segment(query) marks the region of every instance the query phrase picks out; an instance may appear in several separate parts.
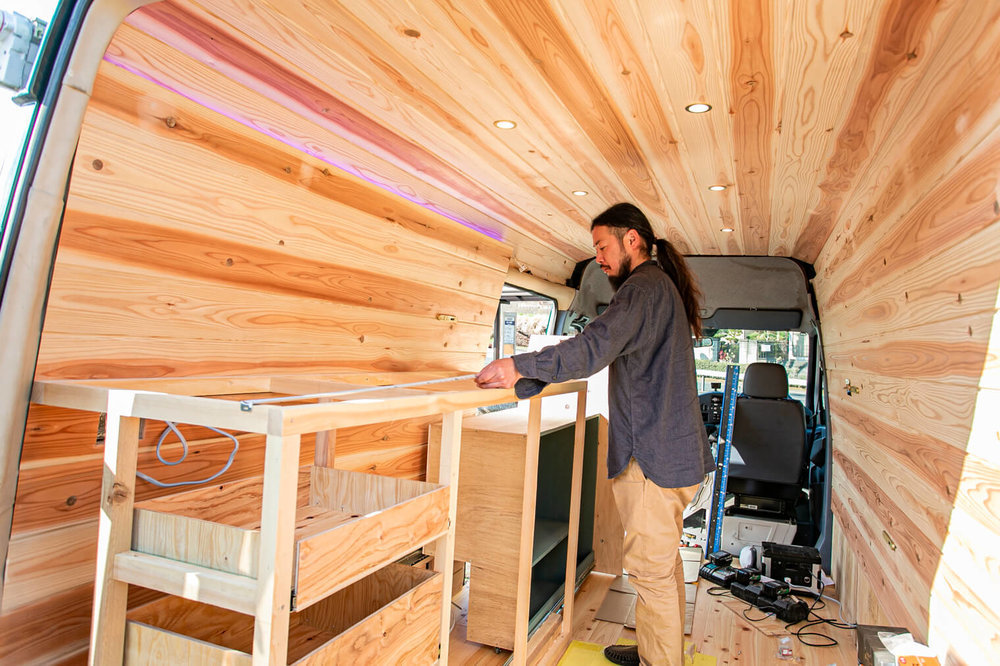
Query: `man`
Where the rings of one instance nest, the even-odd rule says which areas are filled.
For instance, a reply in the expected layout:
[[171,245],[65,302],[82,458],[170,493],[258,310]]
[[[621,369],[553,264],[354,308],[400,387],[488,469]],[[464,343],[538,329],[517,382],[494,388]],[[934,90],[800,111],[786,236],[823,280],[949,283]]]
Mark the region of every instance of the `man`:
[[684,602],[683,569],[678,547],[681,537],[683,512],[705,476],[714,466],[698,404],[691,336],[700,334],[699,293],[681,255],[666,240],[656,239],[648,220],[636,206],[621,202],[594,218],[591,227],[597,261],[617,291],[607,309],[578,335],[539,352],[516,355],[489,363],[475,378],[481,388],[514,388],[521,399],[537,394],[548,383],[586,377],[609,365],[609,436],[608,473],[625,529],[624,566],[637,593],[636,622],[638,646],[608,646],[604,655],[615,664],[681,665],[683,646]]

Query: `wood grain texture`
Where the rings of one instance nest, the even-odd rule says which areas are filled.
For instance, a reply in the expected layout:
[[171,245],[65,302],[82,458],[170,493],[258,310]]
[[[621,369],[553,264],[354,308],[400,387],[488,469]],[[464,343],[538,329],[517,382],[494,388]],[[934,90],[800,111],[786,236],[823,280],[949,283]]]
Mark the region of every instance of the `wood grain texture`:
[[[430,572],[394,565],[378,572],[305,612],[291,615],[289,631],[288,663],[303,664],[343,663],[431,663],[437,651],[436,618],[441,596],[441,577]],[[203,663],[249,663],[253,644],[253,621],[251,617],[176,598],[167,598],[135,609],[130,615],[130,654],[140,663]]]
[[776,59],[775,93],[776,135],[774,139],[771,204],[770,253],[777,255],[790,255],[808,217],[808,212],[821,194],[817,187],[823,168],[833,149],[830,138],[849,110],[848,103],[852,89],[858,84],[864,57],[872,46],[878,25],[870,18],[882,3],[864,0],[856,2],[838,2],[773,4]]
[[910,57],[919,45],[931,49],[935,44],[930,37],[947,31],[940,24],[948,25],[953,18],[956,5],[941,6],[934,2],[913,2],[891,1],[884,4],[878,17],[878,33],[867,56],[865,70],[854,93],[849,112],[836,133],[835,148],[825,166],[825,175],[819,186],[821,194],[793,248],[793,255],[814,262],[829,237],[863,166],[872,159],[873,152],[891,127],[892,120],[904,106],[929,58]]
[[744,199],[741,220],[744,254],[767,254],[769,248],[771,216],[767,203],[771,189],[771,144],[774,124],[773,111],[775,90],[773,82],[772,37],[767,0],[746,1],[732,0],[730,4],[733,55],[729,74],[731,112],[733,120],[734,160],[737,165],[736,184]]
[[[878,600],[927,610],[928,635],[960,664],[991,653],[991,615],[980,610],[977,586],[990,590],[997,577],[970,534],[993,539],[1000,345],[996,311],[997,173],[1000,115],[994,83],[1000,62],[1000,2],[852,0],[809,3],[616,0],[469,3],[293,0],[174,0],[141,9],[119,30],[105,57],[73,173],[38,374],[42,377],[251,375],[261,372],[471,371],[478,369],[508,261],[559,283],[591,252],[586,223],[610,202],[635,200],[649,212],[658,233],[691,253],[788,254],[814,263],[832,387],[849,379],[863,387],[856,399],[831,399],[833,443],[844,466],[836,499],[842,567],[855,578],[844,600],[877,619]],[[33,409],[22,462],[14,537],[47,553],[62,528],[70,535],[97,514],[96,421],[69,412]],[[41,597],[78,591],[84,556],[69,557],[62,571],[51,555],[30,563],[17,553],[15,608],[0,617],[55,614],[54,645],[26,647],[21,637],[4,634],[18,663],[79,653],[80,621],[60,617]],[[420,480],[424,466],[423,422],[350,434],[340,465]],[[907,542],[905,559],[883,551],[874,529],[890,520],[874,497],[901,509],[935,547],[938,575],[927,583],[927,545]],[[222,452],[212,438],[196,435],[191,473],[216,469]],[[922,585],[892,596],[881,566]],[[233,474],[250,474],[261,448],[250,438]],[[682,108],[695,100],[713,104],[709,115],[688,115]],[[491,126],[501,116],[519,122],[509,133]],[[434,319],[441,312],[457,316],[454,327]],[[144,438],[139,467],[150,459]]]

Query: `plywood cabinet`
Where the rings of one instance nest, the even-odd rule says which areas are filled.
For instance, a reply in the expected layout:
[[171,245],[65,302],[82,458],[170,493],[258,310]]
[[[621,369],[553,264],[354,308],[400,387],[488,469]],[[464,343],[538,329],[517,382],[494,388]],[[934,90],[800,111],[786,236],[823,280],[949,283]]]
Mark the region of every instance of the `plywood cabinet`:
[[[621,542],[620,523],[595,540],[595,496],[609,497],[610,493],[597,493],[597,485],[607,484],[603,452],[599,452],[602,432],[606,437],[606,421],[596,415],[588,419],[579,450],[575,451],[575,429],[572,420],[563,415],[540,419],[536,432],[522,410],[496,412],[465,419],[462,438],[456,532],[456,557],[471,562],[467,635],[470,640],[515,651],[515,659],[528,648],[523,642],[563,600],[567,580],[576,581],[594,565],[595,541]],[[440,442],[439,429],[431,425],[428,466],[433,469]],[[620,554],[617,563],[602,562],[602,567],[621,572]],[[613,506],[600,508],[603,514],[615,511]]]
[[[226,380],[126,380],[127,388],[117,383],[36,382],[32,399],[40,404],[108,413],[91,651],[92,664],[246,663],[277,665],[289,663],[447,663],[450,605],[444,591],[451,589],[459,444],[464,409],[509,400],[512,392],[477,390],[463,377],[436,391],[367,388],[361,399],[355,399],[358,389],[322,379],[268,377],[259,398],[236,401],[220,397],[228,391]],[[263,475],[135,503],[139,421],[145,417],[267,435]],[[325,431],[316,444],[328,465],[335,461],[335,430],[339,427],[440,414],[439,451],[434,483],[407,480],[316,466],[298,467],[301,435]],[[170,595],[125,617],[129,586],[140,586]],[[419,572],[392,562],[422,546],[434,553],[435,571]],[[549,387],[548,392],[585,391],[585,383]],[[288,392],[308,386],[312,395]],[[190,395],[209,390],[212,397]]]

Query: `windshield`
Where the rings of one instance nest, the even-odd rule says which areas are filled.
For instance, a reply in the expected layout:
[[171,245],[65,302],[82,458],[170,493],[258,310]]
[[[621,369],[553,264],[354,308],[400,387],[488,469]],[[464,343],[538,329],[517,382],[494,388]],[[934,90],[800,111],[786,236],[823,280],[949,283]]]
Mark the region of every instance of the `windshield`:
[[694,347],[698,392],[722,391],[726,367],[732,363],[741,367],[739,390],[742,390],[742,381],[747,365],[754,362],[769,362],[783,365],[788,375],[790,397],[805,401],[810,349],[808,334],[792,331],[766,331],[743,329],[709,329],[705,337],[694,339]]

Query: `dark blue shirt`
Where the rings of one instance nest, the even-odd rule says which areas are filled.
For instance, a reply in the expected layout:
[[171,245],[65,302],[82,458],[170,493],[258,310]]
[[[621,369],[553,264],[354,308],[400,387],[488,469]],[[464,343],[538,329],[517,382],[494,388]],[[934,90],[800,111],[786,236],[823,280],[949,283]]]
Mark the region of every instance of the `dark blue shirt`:
[[515,388],[521,399],[536,394],[547,383],[583,378],[609,366],[609,478],[620,474],[633,456],[648,479],[665,488],[685,487],[699,483],[714,466],[698,402],[691,334],[681,297],[670,277],[650,260],[635,268],[615,294],[606,311],[591,321],[580,334],[541,351],[512,356],[516,369],[527,379],[519,381]]

